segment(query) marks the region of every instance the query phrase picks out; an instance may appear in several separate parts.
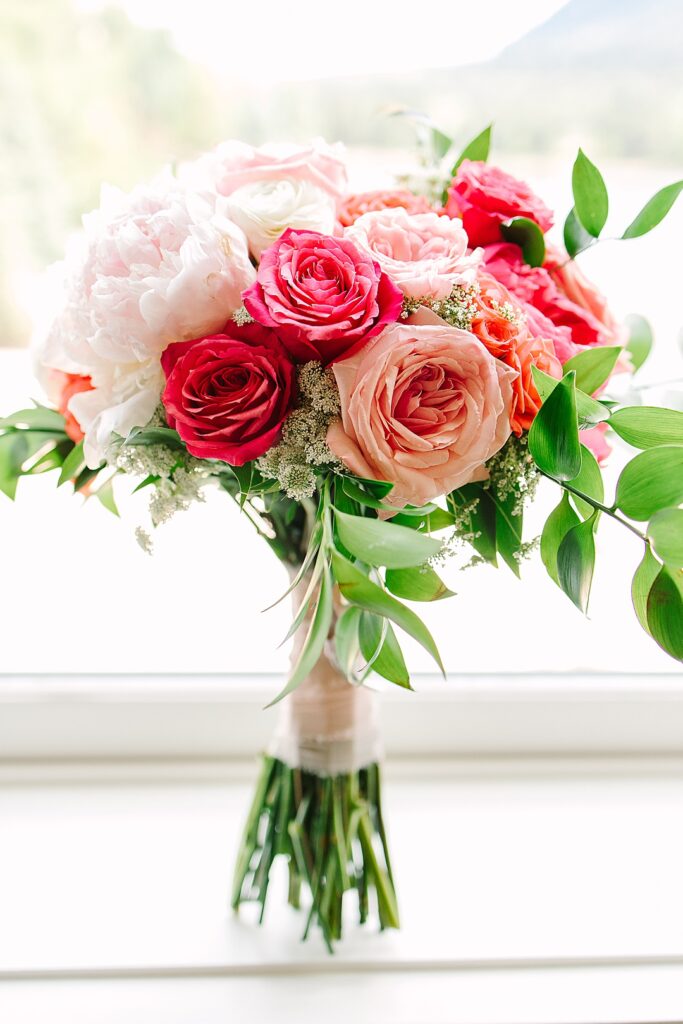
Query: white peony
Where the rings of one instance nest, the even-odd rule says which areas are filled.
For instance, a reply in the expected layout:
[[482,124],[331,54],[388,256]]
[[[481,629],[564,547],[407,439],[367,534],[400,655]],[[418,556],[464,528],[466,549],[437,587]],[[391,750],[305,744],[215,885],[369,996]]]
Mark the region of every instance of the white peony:
[[244,231],[254,256],[260,258],[262,251],[274,243],[287,228],[306,229],[329,234],[333,233],[335,222],[335,201],[330,193],[304,179],[284,178],[257,181],[241,186],[226,199],[227,212],[233,221]]
[[240,228],[226,217],[224,199],[188,191],[170,173],[127,194],[105,186],[100,208],[84,218],[84,235],[71,249],[66,262],[66,300],[38,355],[44,366],[91,377],[94,390],[73,396],[68,406],[85,432],[84,449],[88,465],[95,468],[103,459],[112,434],[126,436],[133,427],[146,425],[159,402],[164,380],[159,357],[170,342],[204,336],[220,329],[241,304],[241,292],[254,281],[255,272],[249,258],[246,238]]

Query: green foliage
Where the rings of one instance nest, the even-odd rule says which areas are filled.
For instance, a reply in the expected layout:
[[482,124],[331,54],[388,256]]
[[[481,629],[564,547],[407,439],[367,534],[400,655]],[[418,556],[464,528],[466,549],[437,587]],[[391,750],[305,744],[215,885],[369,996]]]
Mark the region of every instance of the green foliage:
[[663,508],[653,516],[648,525],[647,534],[658,557],[671,568],[683,568],[683,509],[677,508]]
[[285,687],[268,706],[272,706],[297,688],[310,673],[321,656],[332,623],[333,609],[333,583],[329,568],[325,565],[321,572],[321,580],[316,603],[308,631],[299,656]]
[[652,584],[647,599],[647,621],[650,634],[663,650],[679,661],[683,661],[683,595],[681,591],[681,572],[675,574],[663,565]]
[[550,514],[543,528],[540,545],[540,552],[542,561],[551,579],[559,586],[558,569],[557,563],[559,547],[569,531],[580,523],[579,518],[570,503],[568,493],[564,491],[560,502]]
[[609,425],[621,438],[634,447],[644,449],[666,445],[683,445],[683,412],[666,408],[641,406],[619,408],[610,417]]
[[577,217],[575,208],[573,207],[565,221],[563,232],[563,237],[566,250],[569,256],[573,258],[579,253],[593,244],[593,238],[585,229]]
[[360,650],[366,661],[367,668],[393,683],[407,689],[412,689],[409,675],[398,639],[391,625],[386,620],[366,611],[361,611],[359,634]]
[[646,544],[643,558],[637,568],[632,581],[631,592],[632,601],[636,614],[641,625],[646,632],[650,633],[647,615],[647,601],[650,590],[662,566],[653,555],[649,544]]
[[576,477],[581,468],[581,458],[575,390],[575,374],[570,370],[544,401],[531,426],[528,437],[529,450],[540,470],[544,473],[558,480],[570,480]]
[[493,125],[489,124],[486,128],[471,140],[464,148],[453,165],[450,172],[450,177],[453,178],[457,173],[459,167],[464,160],[477,161],[485,162],[488,158],[490,149],[491,139],[491,134]]
[[430,632],[417,615],[383,590],[378,584],[372,582],[362,570],[335,551],[332,555],[332,569],[341,593],[350,603],[384,618],[389,619],[415,639],[433,658],[445,676],[445,672],[438,650]]
[[379,520],[344,513],[336,509],[335,514],[335,522],[339,537],[343,545],[352,555],[371,565],[397,569],[420,565],[440,552],[442,545],[440,541],[405,527],[395,525]]
[[579,609],[585,612],[588,604],[595,561],[594,527],[598,513],[594,511],[591,517],[569,529],[560,543],[557,553],[557,580],[561,588]]
[[568,360],[563,367],[564,373],[574,370],[576,374],[575,384],[576,388],[591,396],[607,381],[613,370],[617,360],[622,351],[621,347],[611,347],[595,346],[577,354]]
[[661,222],[671,209],[683,188],[683,179],[661,189],[650,198],[621,236],[624,239],[639,237],[649,232]]
[[577,491],[601,503],[604,499],[604,485],[601,470],[592,452],[585,446],[581,444],[581,468],[578,475],[567,483],[572,490],[572,500],[583,519],[590,517],[594,511],[594,506],[575,493]]
[[440,600],[454,595],[446,586],[435,571],[427,565],[415,568],[388,569],[385,578],[386,587],[397,597],[416,602],[430,602]]
[[[600,402],[587,395],[583,392],[575,388],[575,398],[579,427],[580,429],[589,428],[610,418],[610,410]],[[558,385],[557,379],[547,374],[536,366],[532,366],[532,376],[540,397],[544,403]]]
[[580,148],[572,170],[572,186],[576,216],[586,232],[594,238],[599,236],[606,222],[609,208],[607,190],[601,174],[597,168],[586,156]]
[[616,497],[616,506],[629,518],[638,521],[646,521],[661,509],[680,504],[683,500],[683,446],[667,445],[647,449],[636,456],[623,468],[617,484]]
[[495,537],[496,549],[515,576],[520,577],[519,557],[522,550],[523,516],[521,511],[515,513],[515,507],[518,501],[518,494],[513,490],[504,501],[492,495],[495,507]]
[[348,606],[340,615],[335,626],[335,651],[337,662],[347,679],[353,679],[355,665],[360,652],[359,639],[359,628],[362,612],[360,608],[353,606]]
[[629,354],[635,373],[645,363],[651,351],[653,343],[653,335],[651,326],[647,319],[638,314],[629,314],[625,319],[625,323],[629,336],[626,350]]
[[546,251],[544,235],[537,223],[527,217],[516,217],[500,225],[501,235],[508,241],[514,243],[520,247],[524,261],[532,267],[539,267],[543,265]]

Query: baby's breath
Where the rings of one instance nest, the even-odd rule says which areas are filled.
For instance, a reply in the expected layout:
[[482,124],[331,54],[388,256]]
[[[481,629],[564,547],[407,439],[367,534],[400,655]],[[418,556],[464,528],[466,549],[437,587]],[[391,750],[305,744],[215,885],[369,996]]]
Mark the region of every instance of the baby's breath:
[[479,290],[477,284],[467,285],[460,284],[454,286],[447,298],[443,299],[415,299],[407,296],[403,302],[401,318],[405,320],[422,306],[429,308],[449,324],[463,330],[469,330],[477,310],[476,299]]

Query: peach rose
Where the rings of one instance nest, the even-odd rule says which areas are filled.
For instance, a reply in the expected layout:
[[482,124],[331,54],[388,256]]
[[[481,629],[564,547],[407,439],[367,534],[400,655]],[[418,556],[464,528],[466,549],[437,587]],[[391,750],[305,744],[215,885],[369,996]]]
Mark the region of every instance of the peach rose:
[[351,194],[345,197],[338,206],[338,220],[344,228],[351,225],[365,213],[393,208],[402,208],[412,214],[430,212],[432,209],[426,197],[412,192],[406,189],[374,190]]
[[449,325],[429,310],[423,309],[403,325],[392,325],[358,352],[332,366],[340,393],[342,418],[331,422],[327,437],[328,445],[350,471],[362,477],[391,481],[395,485],[389,500],[395,505],[423,503],[474,480],[486,479],[485,462],[500,449],[509,436],[514,372],[493,357],[472,334]]
[[556,356],[552,340],[532,334],[518,305],[505,287],[490,274],[483,272],[478,277],[479,290],[474,299],[476,310],[471,323],[471,330],[493,356],[501,360],[517,373],[513,383],[513,400],[510,419],[513,431],[518,436],[529,427],[540,407],[541,401],[533,380],[532,369],[533,365],[559,380],[562,375],[562,366]]
[[440,216],[435,213],[409,214],[403,207],[366,213],[343,232],[357,247],[370,254],[380,267],[404,294],[412,298],[445,299],[457,283],[471,283],[481,259],[481,250],[467,254],[468,239],[460,221]]

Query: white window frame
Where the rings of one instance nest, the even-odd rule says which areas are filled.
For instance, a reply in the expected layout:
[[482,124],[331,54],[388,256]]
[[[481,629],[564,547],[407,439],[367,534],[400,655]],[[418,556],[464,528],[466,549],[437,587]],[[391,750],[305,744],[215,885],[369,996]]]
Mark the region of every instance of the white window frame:
[[[415,694],[387,690],[381,694],[381,720],[386,753],[393,758],[540,756],[673,755],[683,753],[683,691],[680,674],[538,674],[526,675],[466,675],[443,682],[440,677],[424,676],[415,679]],[[0,676],[0,761],[166,759],[231,759],[251,757],[263,749],[276,722],[278,709],[262,710],[283,684],[278,675],[10,675]]]

